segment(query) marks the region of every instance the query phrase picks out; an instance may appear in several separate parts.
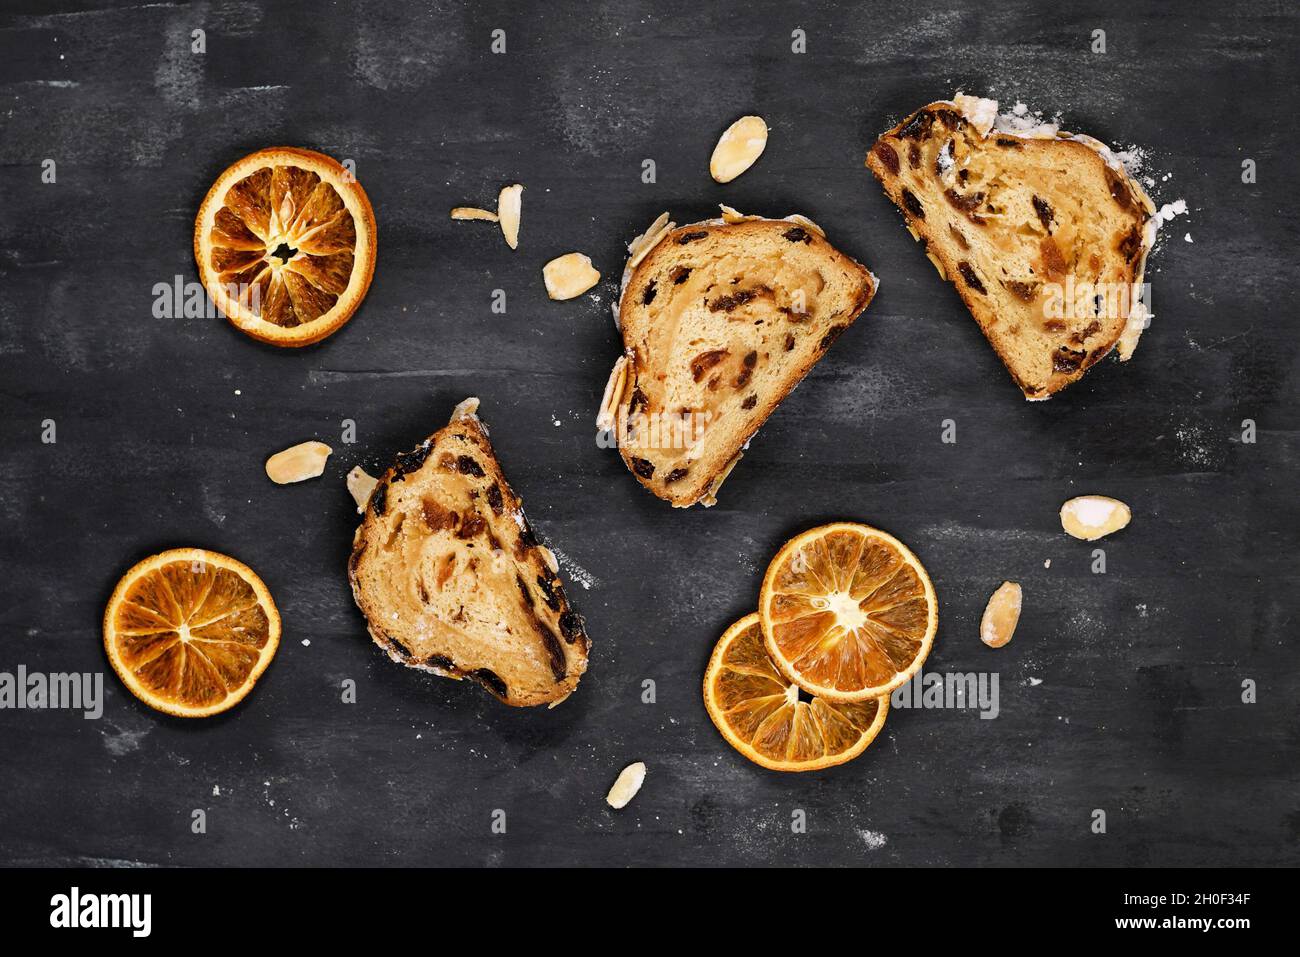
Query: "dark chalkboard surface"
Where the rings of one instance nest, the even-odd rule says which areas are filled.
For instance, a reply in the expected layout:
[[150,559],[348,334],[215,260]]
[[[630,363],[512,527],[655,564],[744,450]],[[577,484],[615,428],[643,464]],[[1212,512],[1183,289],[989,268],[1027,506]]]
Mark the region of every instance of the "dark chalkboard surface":
[[[329,4],[237,0],[198,4],[7,3],[0,25],[0,516],[3,520],[0,671],[104,672],[99,617],[118,576],[136,560],[170,546],[197,545],[235,554],[265,577],[285,619],[281,651],[251,697],[224,717],[189,723],[144,708],[108,673],[101,719],[66,711],[0,710],[0,862],[34,864],[1296,864],[1300,832],[1297,628],[1297,356],[1294,99],[1300,15],[1284,4],[1053,4],[777,3]],[[1025,103],[1119,146],[1142,146],[1156,202],[1187,201],[1151,260],[1156,319],[1128,365],[1108,360],[1051,403],[1025,403],[951,289],[940,281],[861,162],[872,137],[912,110],[960,89]],[[882,279],[877,299],[765,426],[712,509],[673,510],[644,492],[596,439],[594,415],[620,340],[609,317],[627,241],[665,208],[681,223],[713,215],[719,202],[774,216],[803,211]],[[394,666],[368,639],[343,568],[356,519],[343,477],[356,463],[375,469],[435,429],[468,394],[480,396],[500,456],[540,535],[556,549],[594,642],[591,667],[575,695],[556,710],[507,710],[477,688]],[[754,606],[763,566],[786,537],[839,517],[874,522],[908,542],[930,569],[942,607],[929,671],[997,674],[1000,710],[896,710],[863,758],[816,775],[778,775],[750,765],[725,745],[704,714],[698,682],[717,635]],[[192,218],[213,177],[242,154],[273,144],[302,145],[354,162],[379,219],[378,271],[363,309],[338,335],[302,352],[260,346],[218,318],[156,319],[155,284],[193,281]],[[1093,547],[1060,532],[1059,503],[1085,491],[1113,495],[1133,506],[1132,526],[1104,542],[1105,574],[1094,573]],[[762,114],[773,132],[759,164],[726,187],[708,178],[708,155],[723,128],[745,113]],[[588,253],[606,278],[588,297],[562,304],[546,300],[541,265],[571,249]],[[278,488],[262,472],[267,454],[312,437],[336,448],[321,480]],[[493,225],[449,222],[452,205],[489,205],[509,182],[525,184],[520,249],[510,252]],[[978,641],[978,615],[1002,579],[1022,582],[1026,608],[1014,641],[996,652]],[[637,759],[650,767],[642,793],[620,813],[602,801],[619,769]],[[357,703],[341,703],[344,680],[356,681]]]

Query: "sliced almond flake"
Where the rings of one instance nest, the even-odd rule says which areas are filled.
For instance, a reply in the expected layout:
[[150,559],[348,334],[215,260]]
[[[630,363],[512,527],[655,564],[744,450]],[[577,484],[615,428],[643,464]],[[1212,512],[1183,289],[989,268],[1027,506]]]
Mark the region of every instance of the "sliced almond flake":
[[474,207],[457,207],[452,209],[450,215],[452,220],[476,220],[494,222],[498,222],[499,218],[496,212]]
[[926,255],[936,269],[939,275],[946,281],[948,277],[946,271],[943,265],[935,255],[927,251]]
[[308,441],[294,446],[272,455],[266,462],[265,467],[266,473],[270,479],[278,484],[288,484],[302,481],[319,476],[323,473],[326,461],[332,450],[328,445],[315,441]]
[[1106,536],[1127,526],[1131,519],[1131,509],[1122,501],[1104,496],[1089,495],[1072,498],[1061,505],[1060,516],[1062,527],[1070,535],[1081,540],[1092,541]]
[[742,117],[733,123],[722,135],[714,149],[710,162],[710,172],[714,180],[720,183],[730,182],[748,170],[763,153],[768,139],[768,128],[762,117],[752,115]]
[[1022,602],[1022,587],[1016,582],[1006,581],[991,596],[981,619],[980,632],[981,640],[989,647],[997,648],[1006,645],[1012,638],[1021,612]]
[[629,258],[641,251],[643,245],[648,238],[660,232],[669,221],[669,213],[665,211],[659,215],[645,231],[637,235],[628,245]]
[[642,762],[636,762],[624,768],[607,794],[606,801],[613,809],[621,809],[626,806],[639,791],[644,781],[646,774],[646,765]]
[[562,301],[572,299],[588,291],[600,281],[600,274],[593,266],[589,257],[581,253],[574,252],[556,258],[547,263],[543,269],[543,277],[548,296],[551,300]]
[[347,474],[346,481],[348,490],[356,502],[358,515],[363,513],[377,482],[377,478],[368,474],[361,466],[356,466]]
[[722,218],[725,223],[733,224],[745,221],[758,220],[762,218],[756,215],[744,214],[732,207],[725,204],[719,204],[722,214]]
[[596,422],[597,429],[601,431],[613,430],[617,420],[617,411],[621,405],[628,378],[629,356],[623,355],[615,362],[606,385]]
[[625,267],[625,275],[629,274],[677,225],[672,222],[667,222],[658,232],[646,239],[636,253],[632,255]]
[[451,416],[450,421],[454,422],[459,419],[466,418],[477,418],[477,411],[481,401],[476,397],[468,397],[459,403],[454,409]]
[[554,574],[558,574],[559,570],[559,565],[558,560],[554,552],[546,546],[538,546],[538,550],[542,557],[548,569]]
[[1126,362],[1132,357],[1141,336],[1149,323],[1150,315],[1144,303],[1136,302],[1131,306],[1129,316],[1124,329],[1119,338],[1117,346],[1120,361]]
[[515,184],[503,188],[499,193],[497,214],[502,232],[507,244],[512,250],[517,248],[521,213],[521,196],[524,186]]

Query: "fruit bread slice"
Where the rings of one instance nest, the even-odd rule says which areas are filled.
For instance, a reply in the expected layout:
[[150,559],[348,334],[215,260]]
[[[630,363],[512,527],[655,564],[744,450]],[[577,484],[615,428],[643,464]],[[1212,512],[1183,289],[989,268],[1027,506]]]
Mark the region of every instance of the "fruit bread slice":
[[476,415],[478,399],[467,399],[457,407],[449,424],[410,451],[397,455],[395,464],[380,477],[365,506],[363,522],[356,533],[348,569],[354,597],[367,620],[371,637],[396,661],[448,677],[473,679],[510,706],[553,704],[570,695],[587,666],[589,643],[582,618],[567,601],[554,554],[538,541],[500,467],[484,425]]
[[1146,257],[1155,239],[1154,205],[1108,148],[1091,137],[1058,132],[1054,124],[1009,133],[995,128],[997,102],[958,94],[955,100],[930,103],[878,138],[865,160],[940,273],[952,283],[1027,399],[1045,399],[1067,386],[1119,343],[1121,360],[1128,359],[1149,315],[1141,289]]
[[866,307],[878,286],[870,271],[827,243],[821,229],[801,215],[778,220],[742,215],[724,205],[724,218],[678,227],[665,214],[631,244],[617,316],[626,348],[610,376],[597,426],[613,432],[625,463],[641,484],[676,507],[714,504],[716,492],[756,430]]

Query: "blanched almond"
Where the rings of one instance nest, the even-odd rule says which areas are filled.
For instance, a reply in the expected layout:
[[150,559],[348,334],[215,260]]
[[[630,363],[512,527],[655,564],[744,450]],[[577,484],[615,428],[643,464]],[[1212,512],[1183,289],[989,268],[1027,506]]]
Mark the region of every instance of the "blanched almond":
[[634,257],[641,251],[646,241],[651,237],[660,233],[669,222],[669,213],[665,211],[659,215],[643,233],[637,235],[628,245],[629,258]]
[[1118,500],[1103,496],[1090,495],[1073,498],[1063,504],[1060,511],[1062,528],[1073,537],[1088,541],[1096,540],[1124,528],[1131,520],[1131,511],[1126,504]]
[[606,801],[612,808],[619,809],[625,807],[638,792],[644,781],[646,773],[646,765],[642,762],[637,762],[625,767],[607,794]]
[[[624,275],[629,275],[644,258],[661,242],[664,237],[676,227],[676,223],[669,221],[664,221],[663,225],[654,232],[648,232],[637,238],[629,247],[629,259],[625,267]],[[656,220],[657,224],[661,220]]]
[[751,115],[740,118],[725,131],[714,149],[710,163],[710,173],[716,182],[725,183],[732,181],[751,167],[764,151],[768,136],[768,129],[762,117]]
[[749,220],[757,220],[762,218],[758,216],[744,214],[735,208],[725,204],[719,204],[724,222],[732,224]]
[[506,242],[511,249],[517,249],[521,210],[521,196],[524,186],[515,184],[503,188],[499,193],[497,214],[502,232]]
[[361,466],[355,466],[348,474],[346,478],[348,490],[356,502],[358,514],[363,513],[371,495],[377,483],[377,478],[366,473]]
[[549,299],[560,301],[572,299],[588,291],[600,281],[600,273],[593,267],[589,257],[581,253],[574,252],[553,259],[544,266],[543,271],[545,285]]
[[489,210],[472,207],[456,207],[451,210],[451,219],[456,220],[480,220],[484,221],[497,222],[499,218],[497,214]]
[[270,479],[278,484],[289,484],[320,476],[324,469],[326,461],[332,450],[327,444],[314,441],[308,441],[284,450],[271,456],[266,462],[265,467],[266,473]]
[[1002,647],[1010,641],[1017,625],[1022,605],[1022,593],[1021,586],[1015,582],[1006,581],[993,593],[988,602],[981,621],[980,632],[981,639],[987,646],[995,648]]
[[453,411],[449,421],[454,422],[459,419],[464,418],[477,418],[477,411],[481,401],[476,397],[471,396],[466,398],[456,405]]
[[597,429],[601,431],[613,430],[617,421],[617,410],[621,404],[627,381],[629,359],[627,355],[622,355],[615,363],[607,383],[596,421]]

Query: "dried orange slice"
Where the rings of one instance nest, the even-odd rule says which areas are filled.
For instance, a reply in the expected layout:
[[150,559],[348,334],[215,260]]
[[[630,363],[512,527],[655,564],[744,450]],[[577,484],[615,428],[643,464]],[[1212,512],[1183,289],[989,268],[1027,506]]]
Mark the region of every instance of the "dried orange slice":
[[226,711],[246,696],[276,653],[280,635],[281,620],[266,585],[249,567],[230,557],[200,548],[181,548],[154,555],[131,568],[115,588],[104,614],[104,641],[110,663],[130,691],[152,708],[182,717],[203,717]]
[[920,668],[930,650],[938,624],[937,601],[929,577],[917,557],[896,538],[870,526],[853,523],[837,523],[810,529],[785,544],[769,565],[760,592],[759,609],[766,649],[781,672],[811,694],[842,701],[862,700],[886,694],[910,679]]
[[751,614],[731,625],[718,641],[704,676],[704,702],[710,717],[728,743],[748,759],[768,769],[793,772],[814,770],[847,762],[865,751],[884,725],[889,702],[885,697],[855,702],[836,702],[804,694],[778,671],[765,650],[758,614]]
[[202,203],[195,223],[194,250],[201,280],[211,300],[236,327],[256,339],[281,346],[304,346],[321,340],[344,325],[357,309],[371,284],[376,256],[376,224],[366,193],[347,169],[323,153],[289,147],[272,147],[246,156],[221,173]]

